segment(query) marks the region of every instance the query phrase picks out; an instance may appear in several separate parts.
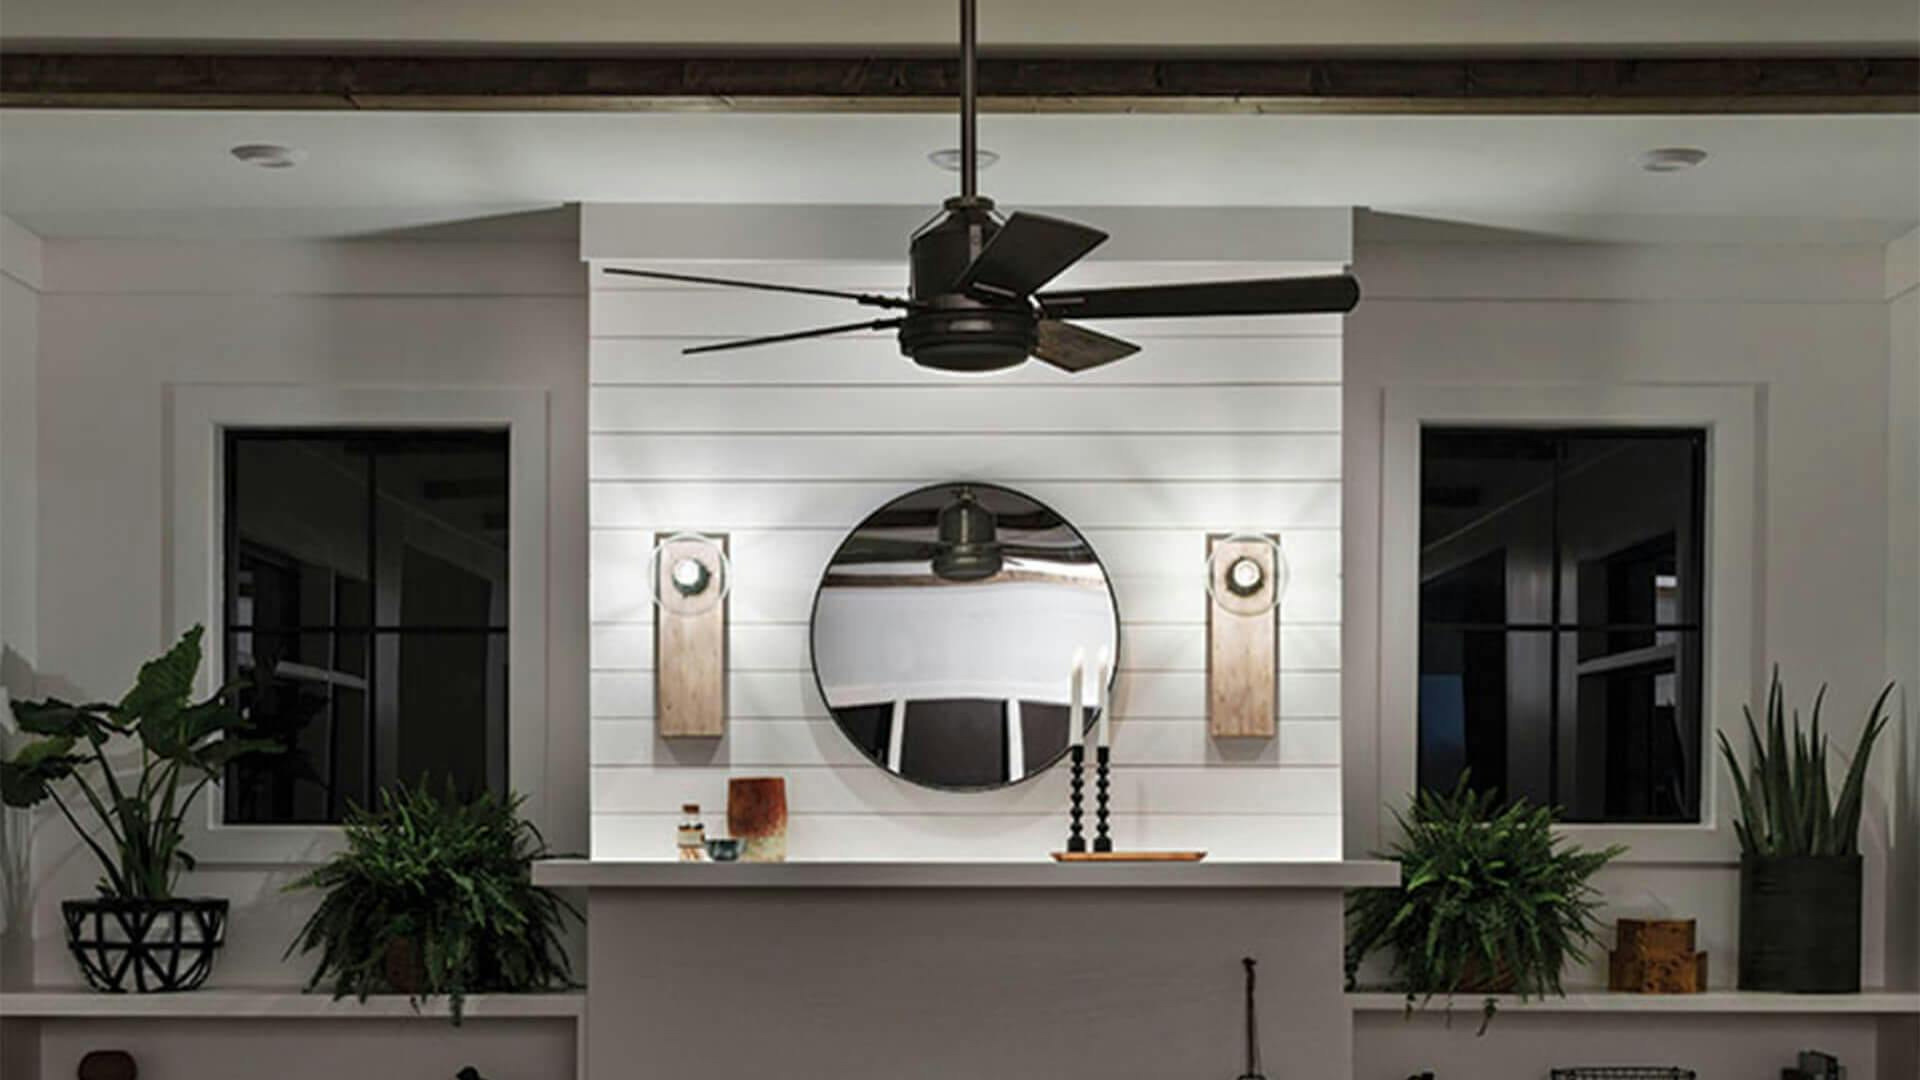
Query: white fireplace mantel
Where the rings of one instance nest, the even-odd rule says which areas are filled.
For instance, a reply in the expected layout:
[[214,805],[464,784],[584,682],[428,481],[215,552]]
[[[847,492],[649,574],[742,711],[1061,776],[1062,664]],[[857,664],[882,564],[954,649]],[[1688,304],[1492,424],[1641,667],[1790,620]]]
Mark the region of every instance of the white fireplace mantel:
[[1057,889],[1095,888],[1334,889],[1396,885],[1400,879],[1399,865],[1388,861],[1238,861],[1099,863],[1060,864],[1049,861],[794,861],[779,863],[697,863],[668,860],[549,860],[534,864],[534,883],[549,887],[644,889],[702,888],[823,889]]

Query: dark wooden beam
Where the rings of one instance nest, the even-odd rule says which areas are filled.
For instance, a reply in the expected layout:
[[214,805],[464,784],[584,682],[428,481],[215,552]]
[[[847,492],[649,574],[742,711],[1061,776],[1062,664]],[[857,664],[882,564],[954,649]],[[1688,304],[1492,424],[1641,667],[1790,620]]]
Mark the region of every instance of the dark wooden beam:
[[[0,52],[0,107],[119,109],[402,109],[582,111],[676,109],[915,111],[948,109],[957,91],[957,62],[927,56],[542,56],[74,53]],[[1423,59],[1028,56],[983,59],[979,73],[985,107],[1005,111],[1178,111],[1440,113],[1920,113],[1920,57],[1475,58]]]

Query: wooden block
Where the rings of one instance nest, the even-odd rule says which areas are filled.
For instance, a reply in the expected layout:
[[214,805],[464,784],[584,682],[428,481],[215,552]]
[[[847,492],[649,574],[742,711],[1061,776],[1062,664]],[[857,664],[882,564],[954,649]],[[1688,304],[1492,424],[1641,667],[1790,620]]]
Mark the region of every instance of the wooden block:
[[[1207,550],[1214,579],[1211,594],[1202,598],[1207,605],[1208,669],[1208,709],[1210,732],[1216,738],[1272,738],[1276,733],[1277,697],[1277,611],[1272,601],[1277,578],[1273,547],[1257,541],[1229,541],[1225,533],[1208,536]],[[1232,565],[1244,557],[1254,560],[1264,572],[1259,590],[1242,598],[1228,589],[1225,577]]]
[[668,738],[690,737],[717,738],[724,734],[727,709],[727,599],[715,603],[707,593],[684,596],[670,579],[675,564],[690,557],[705,565],[710,576],[709,590],[721,588],[723,570],[712,546],[728,551],[727,534],[705,534],[713,545],[693,539],[669,540],[673,534],[658,534],[655,542],[665,544],[655,570],[660,579],[654,584],[660,600],[654,611],[656,722],[660,736]]
[[1705,991],[1707,984],[1706,954],[1695,952],[1696,924],[1692,919],[1623,919],[1616,923],[1617,947],[1610,953],[1609,986],[1613,990],[1642,993],[1689,993]]
[[1708,986],[1708,954],[1699,952],[1667,953],[1648,953],[1640,949],[1614,949],[1609,955],[1609,989],[1618,992],[1653,994],[1704,993]]
[[1642,948],[1655,952],[1692,952],[1696,946],[1696,922],[1691,919],[1645,919],[1621,918],[1616,921],[1617,946],[1622,949]]

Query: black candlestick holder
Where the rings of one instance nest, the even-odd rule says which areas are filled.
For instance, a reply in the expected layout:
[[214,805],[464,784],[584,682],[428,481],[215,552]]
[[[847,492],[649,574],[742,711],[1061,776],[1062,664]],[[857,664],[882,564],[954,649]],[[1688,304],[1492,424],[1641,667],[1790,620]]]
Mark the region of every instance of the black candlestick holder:
[[1109,853],[1113,851],[1113,845],[1109,830],[1110,748],[1103,745],[1096,748],[1096,830],[1092,850],[1097,853]]
[[1085,749],[1083,744],[1075,744],[1070,749],[1071,768],[1070,779],[1071,800],[1070,805],[1070,829],[1066,850],[1071,853],[1084,853],[1088,847],[1083,831],[1084,775]]

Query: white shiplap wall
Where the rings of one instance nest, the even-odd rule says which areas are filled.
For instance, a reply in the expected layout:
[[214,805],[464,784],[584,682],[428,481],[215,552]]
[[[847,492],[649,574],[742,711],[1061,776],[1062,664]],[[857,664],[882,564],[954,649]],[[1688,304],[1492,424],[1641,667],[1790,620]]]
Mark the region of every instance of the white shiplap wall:
[[[698,801],[719,826],[728,774],[781,774],[788,780],[794,858],[1039,858],[1064,835],[1065,771],[992,794],[941,794],[901,782],[868,763],[837,731],[816,695],[806,643],[813,586],[844,533],[890,497],[930,481],[966,478],[1008,483],[1054,506],[1087,533],[1115,580],[1123,622],[1114,797],[1116,835],[1124,845],[1209,848],[1218,857],[1331,858],[1340,855],[1341,319],[1137,321],[1118,329],[1146,349],[1115,367],[1073,379],[1036,364],[988,379],[964,380],[924,373],[899,356],[891,335],[835,338],[730,354],[681,357],[685,343],[853,320],[860,310],[828,300],[656,284],[596,272],[621,263],[871,291],[899,292],[905,268],[885,255],[901,235],[889,211],[836,261],[754,258],[731,243],[724,260],[692,262],[669,217],[635,208],[586,208],[582,247],[593,266],[589,458],[593,857],[604,859],[670,857],[678,805]],[[657,738],[652,719],[651,610],[644,570],[656,530],[728,530],[734,557],[729,734],[717,743]],[[1230,529],[1280,530],[1294,571],[1283,611],[1280,736],[1267,742],[1214,742],[1205,733],[1203,534]],[[1068,281],[1095,283],[1327,272],[1347,261],[1346,211],[1251,213],[1226,261],[1132,257],[1117,236],[1115,260],[1088,263]],[[1066,217],[1148,222],[1159,245],[1178,245],[1183,223],[1144,211],[1073,210]],[[1217,250],[1222,232],[1216,211],[1189,244]]]

